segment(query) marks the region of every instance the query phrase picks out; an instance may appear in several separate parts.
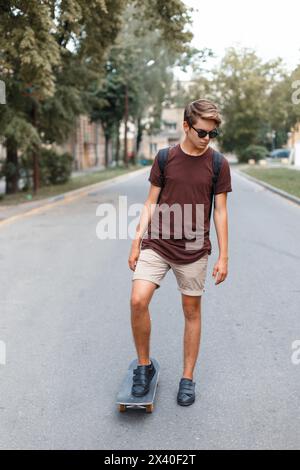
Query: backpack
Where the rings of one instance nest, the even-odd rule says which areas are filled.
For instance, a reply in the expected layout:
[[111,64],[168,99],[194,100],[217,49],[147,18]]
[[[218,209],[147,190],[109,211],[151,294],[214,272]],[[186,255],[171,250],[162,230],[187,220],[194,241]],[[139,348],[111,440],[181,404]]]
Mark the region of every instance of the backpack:
[[[225,157],[220,153],[213,149],[213,156],[212,154],[213,162],[213,170],[214,174],[212,180],[213,185],[212,187],[211,200],[209,216],[209,221],[211,218],[211,214],[216,185],[222,164]],[[164,173],[164,169],[168,158],[170,147],[168,147],[163,149],[159,150],[158,155],[158,164],[161,172],[160,176],[160,180],[163,188],[165,183]],[[215,199],[214,201],[214,207],[215,205]],[[162,190],[159,194],[161,195]],[[160,200],[160,195],[159,198]]]

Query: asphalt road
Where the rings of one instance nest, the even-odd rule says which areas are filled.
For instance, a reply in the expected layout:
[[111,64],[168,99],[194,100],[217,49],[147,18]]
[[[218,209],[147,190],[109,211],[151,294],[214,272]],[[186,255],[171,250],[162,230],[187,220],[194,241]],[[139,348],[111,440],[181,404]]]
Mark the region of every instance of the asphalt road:
[[128,204],[143,202],[149,190],[146,174],[130,178],[70,203],[61,205],[0,228],[0,340],[6,347],[6,363],[0,366],[0,449],[7,449],[263,449],[295,449],[300,447],[300,366],[292,363],[292,343],[300,338],[300,242],[300,207],[232,173],[233,192],[228,195],[229,221],[229,276],[223,284],[215,286],[212,277],[213,265],[217,258],[217,243],[214,227],[212,231],[213,252],[210,257],[205,291],[202,301],[202,332],[201,349],[195,376],[197,397],[194,405],[185,408],[177,405],[176,394],[182,371],[182,340],[184,323],[180,296],[173,273],[169,271],[161,287],[154,295],[150,308],[152,320],[152,353],[161,363],[160,383],[153,415],[139,410],[120,414],[114,400],[127,366],[135,355],[131,332],[129,303],[132,273],[127,263],[131,239],[98,240],[95,228],[100,219],[95,213],[99,203],[108,202],[118,205],[118,195],[128,195]]

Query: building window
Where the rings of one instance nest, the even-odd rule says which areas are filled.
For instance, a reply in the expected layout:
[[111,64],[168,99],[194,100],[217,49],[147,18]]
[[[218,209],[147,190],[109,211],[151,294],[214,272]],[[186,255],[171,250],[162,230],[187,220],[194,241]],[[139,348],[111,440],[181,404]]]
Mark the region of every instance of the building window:
[[157,143],[150,143],[150,152],[151,156],[152,154],[156,154],[157,152]]
[[167,130],[172,131],[176,131],[177,127],[177,123],[175,122],[166,122],[165,120],[164,125],[164,126]]

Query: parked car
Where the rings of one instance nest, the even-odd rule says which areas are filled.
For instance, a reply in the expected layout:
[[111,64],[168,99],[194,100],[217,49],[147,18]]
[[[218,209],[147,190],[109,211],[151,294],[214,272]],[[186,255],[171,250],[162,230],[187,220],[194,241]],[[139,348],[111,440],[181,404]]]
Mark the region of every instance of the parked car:
[[291,150],[289,149],[275,149],[269,153],[269,158],[274,159],[276,159],[289,158]]

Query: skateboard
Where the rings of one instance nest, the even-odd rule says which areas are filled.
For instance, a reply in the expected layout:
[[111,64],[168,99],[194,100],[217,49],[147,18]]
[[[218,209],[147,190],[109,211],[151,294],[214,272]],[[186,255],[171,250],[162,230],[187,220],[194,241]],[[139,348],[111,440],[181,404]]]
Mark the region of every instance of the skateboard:
[[119,392],[117,396],[117,402],[120,412],[125,412],[128,408],[135,409],[146,409],[146,413],[152,413],[154,408],[154,402],[159,376],[160,367],[158,362],[154,358],[150,358],[156,370],[155,374],[151,380],[149,392],[145,395],[141,397],[136,397],[131,394],[131,390],[133,381],[133,370],[137,367],[138,361],[137,359],[133,360],[130,364],[125,377],[124,378]]

